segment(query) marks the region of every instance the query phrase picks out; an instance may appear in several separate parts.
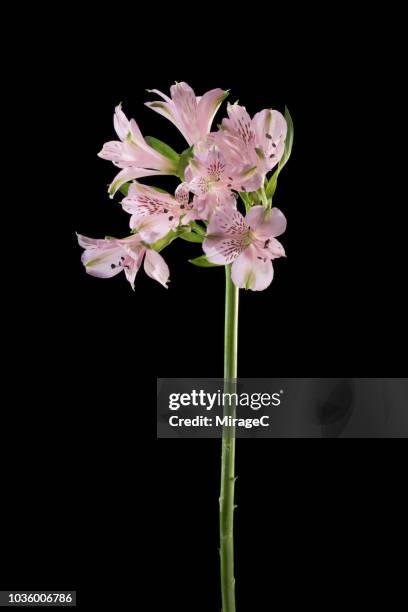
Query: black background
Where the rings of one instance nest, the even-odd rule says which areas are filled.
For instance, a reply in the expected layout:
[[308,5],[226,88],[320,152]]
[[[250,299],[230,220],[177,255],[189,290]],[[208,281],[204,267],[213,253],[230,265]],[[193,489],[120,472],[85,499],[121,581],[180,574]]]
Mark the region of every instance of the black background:
[[[290,108],[296,130],[292,157],[280,177],[275,202],[288,217],[288,230],[282,238],[288,257],[276,262],[274,282],[266,292],[241,292],[239,374],[246,377],[291,376],[406,376],[403,351],[406,346],[405,240],[401,123],[402,101],[398,17],[315,12],[280,17],[274,12],[255,14],[231,7],[225,16],[195,6],[149,16],[112,8],[111,23],[61,10],[60,14],[24,18],[29,37],[19,36],[25,52],[21,67],[12,72],[22,108],[18,121],[8,115],[14,136],[21,144],[13,196],[7,207],[7,234],[13,234],[4,264],[4,405],[2,413],[2,589],[77,589],[80,607],[119,609],[148,600],[147,607],[172,610],[219,610],[217,532],[220,443],[212,440],[155,440],[155,377],[221,376],[223,356],[223,271],[191,267],[187,260],[199,253],[199,246],[177,241],[164,253],[172,274],[168,291],[139,272],[134,294],[122,276],[103,281],[84,274],[74,231],[93,236],[126,235],[128,217],[105,191],[115,172],[112,164],[95,157],[104,142],[113,138],[112,111],[118,101],[146,134],[157,136],[180,151],[186,145],[174,126],[142,105],[150,87],[166,91],[174,80],[186,80],[200,94],[213,87],[227,88],[252,114],[265,107]],[[401,585],[403,566],[397,562],[397,553],[406,547],[405,459],[400,442],[348,441],[342,446],[324,441],[243,440],[237,447],[237,595],[240,611],[297,605],[350,605],[385,594],[389,604]],[[172,178],[149,182],[172,188]]]

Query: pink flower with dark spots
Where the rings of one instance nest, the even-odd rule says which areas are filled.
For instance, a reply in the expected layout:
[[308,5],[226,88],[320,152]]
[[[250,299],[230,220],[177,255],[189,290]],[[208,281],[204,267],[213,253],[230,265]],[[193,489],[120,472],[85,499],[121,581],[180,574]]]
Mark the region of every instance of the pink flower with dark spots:
[[189,192],[187,186],[183,183],[179,185],[175,192],[175,196],[157,190],[151,187],[134,182],[129,187],[128,195],[122,201],[123,210],[131,214],[130,223],[130,227],[140,236],[142,240],[148,243],[153,243],[165,236],[168,232],[177,228],[180,223],[185,223],[184,218],[189,213],[188,221],[192,219],[191,214],[192,204],[189,203]]
[[211,139],[221,148],[229,164],[239,164],[244,160],[249,166],[256,166],[258,172],[262,178],[277,164],[283,155],[287,130],[286,120],[279,111],[268,109],[263,110],[254,115],[252,119],[244,107],[236,104],[228,104],[227,111],[229,117],[223,120],[219,131],[211,134]]
[[78,234],[78,241],[80,246],[85,249],[81,259],[88,274],[101,278],[109,278],[123,272],[133,289],[136,275],[144,259],[144,269],[147,275],[156,280],[166,288],[169,277],[169,269],[162,256],[157,252],[146,247],[139,236],[135,235],[122,239],[111,238],[107,239],[94,239]]
[[278,208],[266,209],[262,206],[255,206],[244,216],[238,211],[227,211],[221,207],[217,208],[212,216],[207,228],[207,236],[203,243],[203,249],[209,261],[218,264],[232,264],[231,277],[235,285],[240,288],[256,290],[262,290],[268,287],[273,278],[273,268],[271,260],[285,255],[284,248],[276,238],[286,230],[286,218]]
[[170,89],[171,98],[157,89],[149,90],[150,92],[158,94],[164,101],[159,101],[147,102],[146,106],[157,112],[171,121],[180,131],[190,146],[195,144],[206,137],[210,131],[213,119],[218,109],[222,102],[228,95],[228,91],[224,91],[220,89],[214,89],[205,93],[202,97],[197,97],[191,87],[184,82],[174,84]]
[[185,171],[185,180],[191,192],[195,194],[194,206],[201,219],[207,220],[218,205],[235,209],[236,205],[236,198],[232,191],[253,191],[260,187],[260,178],[256,173],[256,166],[240,165],[235,165],[228,164],[224,155],[216,146],[212,145],[195,154]]
[[120,104],[115,108],[114,119],[114,128],[121,141],[111,141],[104,144],[99,156],[104,159],[112,161],[114,165],[123,169],[116,176],[109,188],[110,195],[113,196],[120,187],[125,183],[131,180],[153,175],[164,174],[176,174],[176,169],[173,162],[150,146],[145,140],[140,131],[139,127],[134,119],[128,120],[126,116],[123,112]]

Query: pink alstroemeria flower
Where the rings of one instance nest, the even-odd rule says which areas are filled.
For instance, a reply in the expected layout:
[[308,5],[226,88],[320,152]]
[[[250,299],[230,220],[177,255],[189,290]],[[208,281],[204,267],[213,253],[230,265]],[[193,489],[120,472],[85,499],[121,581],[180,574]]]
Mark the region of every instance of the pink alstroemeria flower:
[[104,144],[99,156],[104,159],[112,161],[118,167],[123,169],[117,174],[109,188],[110,195],[113,196],[122,185],[130,180],[152,175],[165,174],[176,174],[176,169],[174,163],[147,144],[134,118],[129,121],[123,112],[120,104],[115,108],[114,119],[114,128],[121,141],[111,141]]
[[240,164],[234,166],[227,163],[224,154],[216,146],[212,145],[194,155],[185,171],[185,180],[190,191],[195,194],[194,207],[200,219],[208,220],[215,208],[219,205],[235,208],[237,199],[231,190],[242,191],[254,191],[261,186],[260,176],[256,172],[256,166],[252,166]]
[[[132,215],[130,219],[130,227],[140,236],[142,240],[148,243],[153,243],[163,237],[171,230],[175,230],[180,223],[187,223],[195,217],[191,213],[192,206],[189,202],[189,190],[184,182],[177,187],[174,198],[171,194],[161,192],[149,186],[143,185],[136,182],[130,185],[128,194],[122,201],[122,205],[124,210]],[[186,213],[190,214],[187,220]]]
[[272,259],[286,255],[283,247],[276,237],[282,234],[286,228],[286,218],[279,209],[266,210],[263,206],[254,206],[247,214],[245,218],[238,210],[232,212],[219,208],[213,214],[207,229],[207,236],[203,243],[203,249],[209,261],[218,264],[232,264],[231,277],[236,287],[256,290],[263,290],[268,287],[273,278],[273,272]]
[[169,277],[169,269],[162,256],[154,250],[146,248],[138,235],[134,235],[123,239],[94,239],[78,234],[78,241],[80,246],[85,249],[81,259],[88,274],[102,278],[110,278],[124,271],[127,279],[134,290],[135,277],[144,259],[144,269],[147,275],[156,280],[166,288]]
[[170,120],[180,131],[190,146],[194,145],[201,140],[205,138],[210,131],[213,119],[217,111],[223,100],[227,97],[229,92],[217,88],[207,92],[201,97],[197,97],[191,87],[184,82],[174,84],[170,89],[171,98],[156,89],[148,91],[158,94],[164,101],[156,101],[144,103],[150,108]]
[[251,119],[245,107],[236,104],[228,104],[227,110],[229,118],[223,119],[220,131],[211,134],[211,137],[224,153],[229,164],[240,164],[243,160],[251,166],[255,166],[263,178],[279,161],[283,155],[287,130],[286,120],[279,111],[268,109],[260,111]]

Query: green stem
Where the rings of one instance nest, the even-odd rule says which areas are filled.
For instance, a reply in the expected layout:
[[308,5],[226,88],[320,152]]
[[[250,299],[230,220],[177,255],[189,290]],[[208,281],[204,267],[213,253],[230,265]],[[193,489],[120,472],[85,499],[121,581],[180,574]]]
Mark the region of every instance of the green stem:
[[[235,427],[223,426],[222,449],[221,486],[219,504],[220,502],[220,547],[221,569],[222,612],[235,612],[234,544],[233,539],[234,498],[235,478]],[[236,389],[237,365],[238,313],[238,304],[239,290],[233,283],[231,279],[231,266],[227,265],[225,269],[226,277],[225,310],[224,361],[224,393],[234,393]],[[224,401],[224,417],[230,417],[235,418],[236,412],[235,402]]]

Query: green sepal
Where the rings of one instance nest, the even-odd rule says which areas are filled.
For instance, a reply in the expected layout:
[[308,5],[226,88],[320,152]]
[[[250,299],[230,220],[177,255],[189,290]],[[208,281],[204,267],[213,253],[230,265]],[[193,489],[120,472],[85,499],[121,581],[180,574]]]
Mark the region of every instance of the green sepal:
[[191,221],[193,222],[190,222],[190,225],[195,232],[203,236],[207,235],[206,234],[206,228],[205,228],[201,225],[195,221]]
[[129,186],[130,186],[130,182],[126,183],[124,183],[119,189],[120,192],[125,196],[129,195],[128,194]]
[[199,267],[207,267],[205,268],[214,267],[218,267],[223,264],[216,264],[209,261],[205,255],[189,260],[187,260],[191,263]]
[[184,180],[184,174],[185,170],[193,156],[194,155],[193,146],[192,146],[187,149],[183,151],[179,157],[179,160],[177,168],[176,174],[183,182]]
[[275,171],[270,178],[266,187],[266,194],[271,200],[276,190],[278,177],[282,169],[286,164],[291,154],[293,143],[294,131],[293,122],[289,111],[286,106],[284,115],[287,123],[287,133],[285,141],[285,146],[283,155]]
[[204,239],[204,237],[193,232],[188,231],[178,236],[182,239],[189,242],[196,243],[202,243]]
[[239,195],[245,206],[245,209],[247,213],[250,210],[251,206],[251,200],[249,195],[245,192],[239,192]]
[[169,245],[172,241],[180,236],[180,232],[178,230],[174,231],[171,230],[171,231],[162,238],[157,241],[156,242],[149,245],[151,249],[155,250],[155,251],[159,252]]

